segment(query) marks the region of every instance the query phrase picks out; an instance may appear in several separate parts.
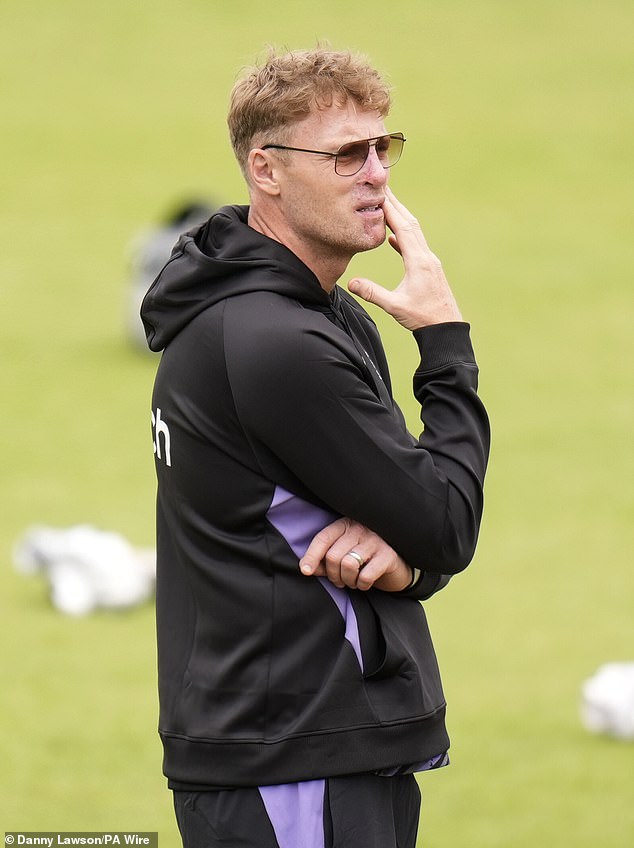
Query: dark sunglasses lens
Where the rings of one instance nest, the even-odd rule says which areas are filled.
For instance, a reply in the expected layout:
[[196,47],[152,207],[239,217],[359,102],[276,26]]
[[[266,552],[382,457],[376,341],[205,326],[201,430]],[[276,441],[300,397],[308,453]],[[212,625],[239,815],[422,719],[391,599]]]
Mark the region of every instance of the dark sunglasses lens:
[[377,142],[377,152],[385,168],[391,167],[399,161],[403,150],[404,138],[398,134],[394,136],[385,136]]
[[366,141],[358,141],[343,146],[337,153],[335,165],[335,169],[338,174],[343,176],[352,175],[358,172],[363,166],[367,158],[369,151],[369,143]]
[[[356,174],[364,165],[369,154],[370,142],[366,141],[359,141],[345,145],[338,151],[335,162],[335,170],[338,175],[349,176]],[[375,145],[377,155],[384,168],[389,168],[399,161],[403,148],[404,138],[400,135],[385,135],[376,140]]]

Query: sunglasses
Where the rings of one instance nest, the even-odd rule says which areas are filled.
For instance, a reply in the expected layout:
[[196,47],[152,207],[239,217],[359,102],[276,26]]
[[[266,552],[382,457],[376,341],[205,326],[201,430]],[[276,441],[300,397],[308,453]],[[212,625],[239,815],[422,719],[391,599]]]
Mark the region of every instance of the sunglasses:
[[353,176],[362,169],[370,153],[370,149],[374,147],[380,162],[385,169],[390,168],[398,162],[401,156],[405,139],[401,132],[383,135],[373,138],[350,142],[341,146],[336,152],[321,151],[287,146],[276,144],[265,144],[261,149],[276,149],[322,155],[334,158],[334,165],[335,173],[342,176]]

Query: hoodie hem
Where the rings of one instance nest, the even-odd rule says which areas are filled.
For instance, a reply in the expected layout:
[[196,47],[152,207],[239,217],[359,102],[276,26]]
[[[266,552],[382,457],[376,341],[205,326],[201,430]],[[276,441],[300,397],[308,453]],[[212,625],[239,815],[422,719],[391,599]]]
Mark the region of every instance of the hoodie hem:
[[160,731],[165,753],[163,765],[169,788],[193,790],[248,787],[305,781],[337,776],[367,773],[402,765],[406,762],[424,761],[449,748],[449,738],[444,724],[445,706],[430,716],[402,724],[374,726],[293,737],[274,742],[264,741],[227,742],[187,738]]

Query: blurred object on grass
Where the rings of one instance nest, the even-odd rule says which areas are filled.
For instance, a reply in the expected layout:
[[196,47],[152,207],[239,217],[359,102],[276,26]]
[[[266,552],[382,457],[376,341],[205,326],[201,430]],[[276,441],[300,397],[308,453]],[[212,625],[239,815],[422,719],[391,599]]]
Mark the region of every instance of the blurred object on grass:
[[128,285],[128,305],[127,330],[130,341],[137,347],[148,353],[144,328],[139,313],[142,300],[150,286],[170,257],[171,252],[180,235],[210,217],[216,207],[206,200],[189,200],[178,205],[167,217],[161,225],[143,231],[134,238],[130,247],[130,279]]
[[155,582],[155,554],[153,550],[135,548],[118,533],[103,531],[87,525],[79,525],[68,529],[57,529],[43,526],[31,527],[16,545],[14,551],[14,563],[17,570],[24,574],[40,574],[47,580],[52,604],[60,611],[68,615],[85,615],[98,609],[119,609],[132,607],[145,602],[153,596]]
[[611,662],[601,666],[593,676],[584,682],[582,689],[581,715],[584,726],[593,733],[602,733],[624,740],[634,740],[634,662]]

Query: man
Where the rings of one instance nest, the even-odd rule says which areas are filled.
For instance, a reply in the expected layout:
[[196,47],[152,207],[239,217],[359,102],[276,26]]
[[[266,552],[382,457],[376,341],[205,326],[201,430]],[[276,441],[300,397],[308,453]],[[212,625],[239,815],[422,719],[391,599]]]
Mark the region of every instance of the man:
[[[160,723],[164,763],[185,847],[222,845],[291,848],[414,848],[420,801],[414,772],[446,764],[445,701],[421,603],[471,561],[479,528],[489,437],[487,416],[477,396],[477,370],[468,333],[439,262],[428,249],[417,222],[387,188],[389,169],[400,158],[404,137],[385,128],[391,97],[381,77],[361,57],[320,49],[271,56],[234,86],[229,116],[232,143],[249,188],[250,207],[226,207],[181,239],[145,299],[142,311],[150,347],[163,353],[154,388],[152,419],[158,481],[158,624]],[[413,333],[422,357],[413,382],[425,428],[419,440],[410,435],[392,398],[386,361],[376,327],[355,299],[336,285],[354,254],[380,246],[388,228],[406,271],[393,292],[362,278],[349,282],[350,291],[377,304]]]

